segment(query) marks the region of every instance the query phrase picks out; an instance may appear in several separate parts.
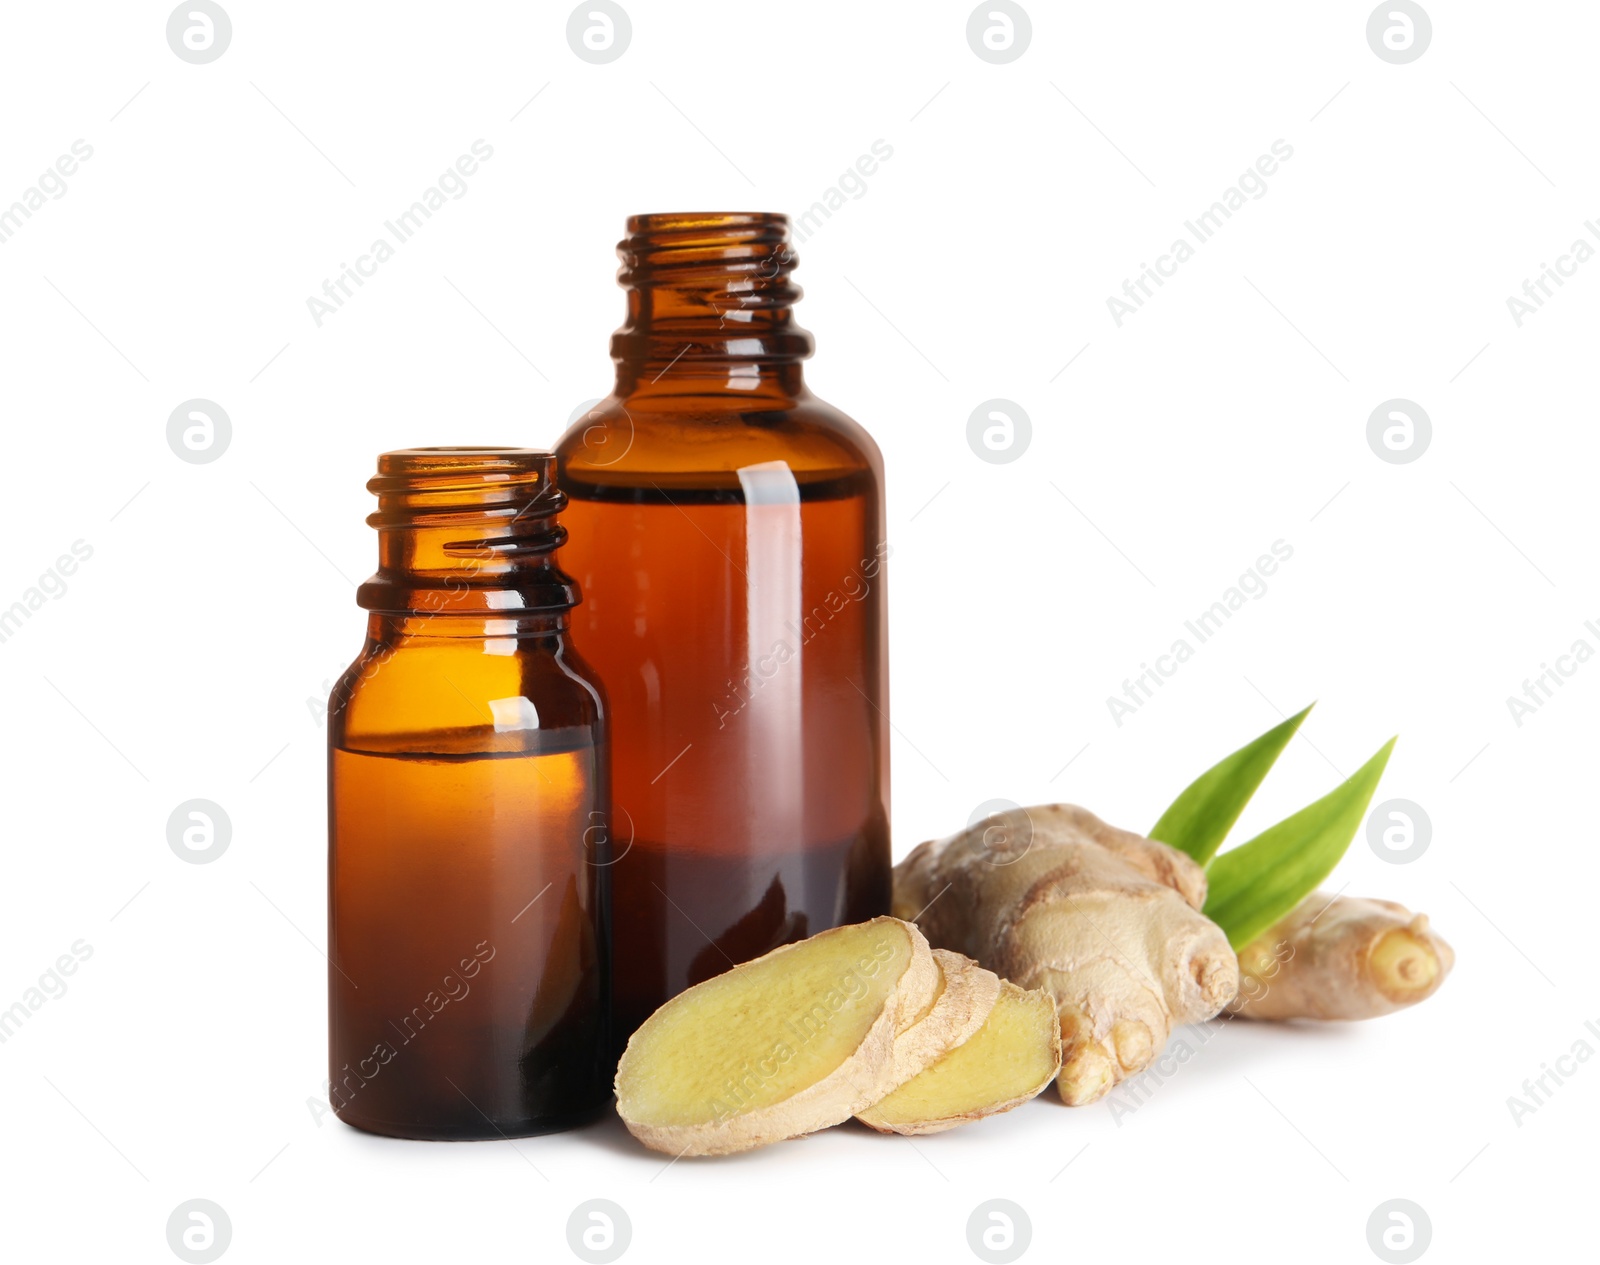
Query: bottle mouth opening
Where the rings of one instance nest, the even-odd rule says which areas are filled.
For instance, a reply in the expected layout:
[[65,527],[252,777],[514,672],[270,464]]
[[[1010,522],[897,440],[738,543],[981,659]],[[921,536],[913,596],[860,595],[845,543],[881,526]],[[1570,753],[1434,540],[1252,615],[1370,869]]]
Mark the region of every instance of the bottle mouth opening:
[[476,445],[425,447],[396,450],[379,454],[376,475],[368,481],[367,489],[378,497],[379,509],[366,520],[377,528],[435,526],[451,520],[510,518],[535,522],[551,518],[565,506],[565,498],[556,484],[556,456],[544,449]]
[[554,455],[546,450],[513,446],[483,445],[425,446],[390,451],[378,455],[377,476],[451,473],[463,475],[528,474],[554,474],[555,464]]
[[668,212],[631,215],[626,222],[629,234],[672,232],[716,233],[742,229],[775,228],[787,232],[789,223],[787,214],[772,212]]
[[734,212],[647,213],[628,217],[627,235],[616,247],[623,264],[619,279],[625,287],[635,284],[700,284],[738,278],[778,282],[795,264],[787,215],[779,213]]

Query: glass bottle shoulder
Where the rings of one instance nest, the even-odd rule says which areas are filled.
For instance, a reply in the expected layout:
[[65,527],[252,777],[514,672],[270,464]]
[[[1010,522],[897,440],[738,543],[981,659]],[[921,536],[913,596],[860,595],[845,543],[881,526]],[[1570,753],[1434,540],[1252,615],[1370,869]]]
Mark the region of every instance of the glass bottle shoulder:
[[505,636],[495,636],[494,621],[484,621],[486,636],[407,634],[387,628],[369,636],[357,658],[332,687],[327,712],[330,745],[348,750],[476,754],[541,750],[549,746],[592,745],[601,739],[605,714],[604,692],[595,674],[563,636],[519,636],[508,626]]
[[810,394],[780,398],[742,398],[729,392],[700,396],[606,398],[571,425],[556,446],[561,480],[570,495],[657,484],[663,492],[698,486],[737,485],[738,472],[753,466],[782,461],[803,485],[882,483],[882,457],[870,434],[848,415]]

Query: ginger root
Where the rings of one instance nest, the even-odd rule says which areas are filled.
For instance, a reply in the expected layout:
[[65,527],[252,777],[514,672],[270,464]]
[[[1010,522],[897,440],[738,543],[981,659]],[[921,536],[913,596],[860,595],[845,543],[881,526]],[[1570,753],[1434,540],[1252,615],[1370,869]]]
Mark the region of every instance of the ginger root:
[[966,954],[1022,988],[1046,988],[1055,996],[1063,1049],[1057,1084],[1063,1102],[1076,1106],[1094,1101],[1159,1055],[1173,1027],[1213,1017],[1238,991],[1238,964],[1222,930],[1201,914],[1206,888],[1204,873],[1189,857],[1166,845],[1110,826],[1082,808],[1058,804],[1000,813],[954,835],[919,845],[894,871],[894,913],[917,923],[932,944]]
[[780,948],[693,987],[664,1004],[634,1033],[620,1061],[615,1081],[618,1112],[630,1131],[650,1148],[674,1155],[712,1155],[747,1150],[842,1122],[870,1106],[943,1051],[931,1042],[917,1052],[897,1039],[938,1013],[939,969],[925,939],[913,925],[882,916],[865,923],[836,928]]
[[1428,919],[1392,902],[1314,893],[1285,917],[1239,952],[1240,992],[1229,1012],[1245,1018],[1264,1020],[1314,1019],[1355,1020],[1384,1015],[1426,999],[1439,988],[1455,962],[1452,948],[1429,929]]
[[[975,1033],[946,1051],[926,1069],[856,1118],[878,1131],[906,1135],[930,1134],[1013,1109],[1036,1096],[1058,1075],[1061,1061],[1060,1032],[1053,999],[1044,989],[1026,991],[1009,982],[996,980],[999,987],[986,1017]],[[973,969],[995,980],[992,974],[974,965]]]

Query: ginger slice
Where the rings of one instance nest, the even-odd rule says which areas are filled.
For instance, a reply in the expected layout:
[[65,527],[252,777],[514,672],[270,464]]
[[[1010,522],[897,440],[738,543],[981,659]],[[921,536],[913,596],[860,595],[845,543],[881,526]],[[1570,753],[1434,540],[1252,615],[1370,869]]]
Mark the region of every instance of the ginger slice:
[[1061,1062],[1061,1040],[1054,999],[1045,989],[1025,990],[1002,980],[997,1001],[977,1032],[932,1063],[929,1067],[857,1117],[879,1132],[920,1135],[943,1131],[971,1121],[1008,1111],[1036,1096],[1057,1077]]
[[896,1039],[932,1010],[940,973],[926,941],[913,925],[888,916],[837,928],[776,950],[691,988],[660,1007],[631,1037],[615,1078],[618,1111],[629,1130],[649,1148],[675,1155],[717,1155],[746,1150],[837,1124],[881,1098],[894,1084]]
[[979,1030],[995,1005],[1001,990],[1000,978],[963,955],[936,948],[932,953],[941,976],[934,1000],[895,1041],[890,1089],[896,1088],[913,1078],[952,1048],[968,1040]]
[[1430,929],[1426,915],[1415,915],[1395,902],[1315,893],[1238,953],[1242,984],[1230,1012],[1245,1018],[1263,1020],[1357,1020],[1391,1013],[1432,996],[1455,964],[1453,949]]

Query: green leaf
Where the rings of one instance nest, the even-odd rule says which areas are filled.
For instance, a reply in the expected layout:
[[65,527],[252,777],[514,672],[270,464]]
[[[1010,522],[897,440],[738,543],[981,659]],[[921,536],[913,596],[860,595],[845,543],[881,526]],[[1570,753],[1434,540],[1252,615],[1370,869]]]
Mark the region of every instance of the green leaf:
[[1248,842],[1217,857],[1207,869],[1209,893],[1203,912],[1223,929],[1235,950],[1241,949],[1297,906],[1333,871],[1360,826],[1396,741],[1393,737],[1359,771],[1326,796],[1275,825]]
[[1211,859],[1259,786],[1310,710],[1310,706],[1229,755],[1190,784],[1166,810],[1147,836],[1183,851],[1204,867]]

